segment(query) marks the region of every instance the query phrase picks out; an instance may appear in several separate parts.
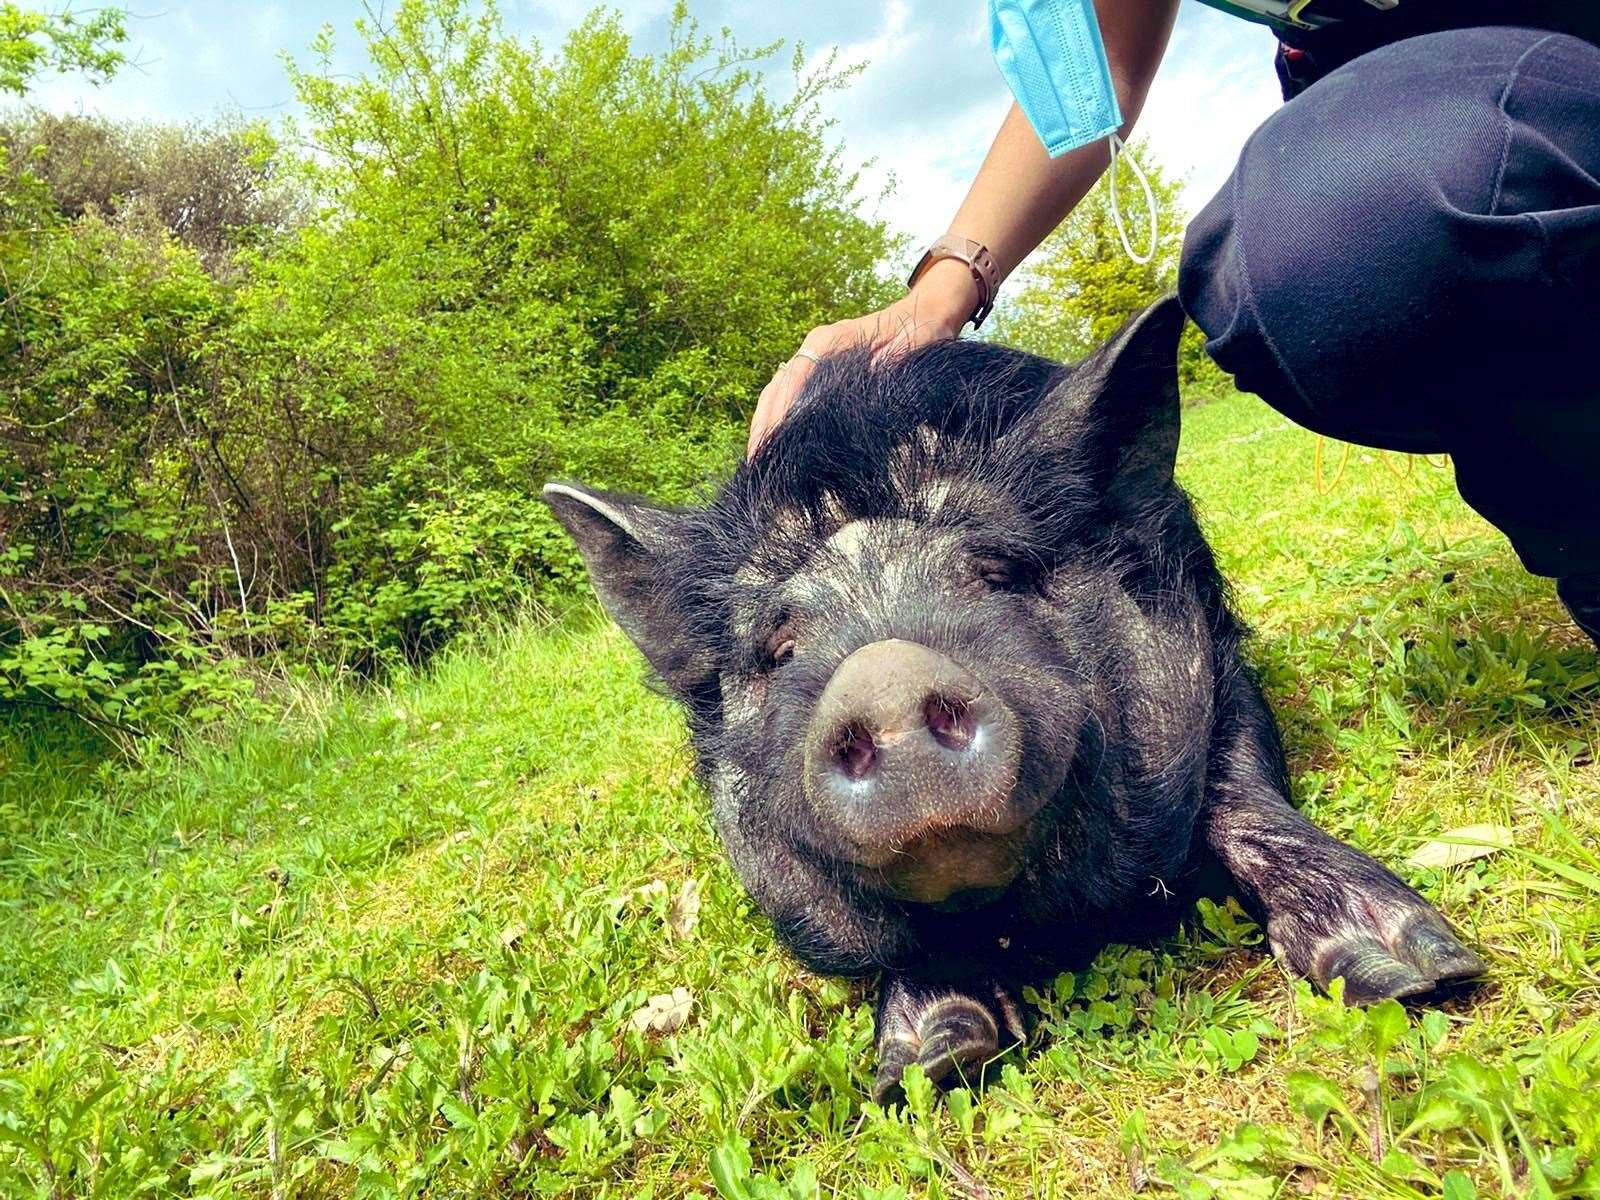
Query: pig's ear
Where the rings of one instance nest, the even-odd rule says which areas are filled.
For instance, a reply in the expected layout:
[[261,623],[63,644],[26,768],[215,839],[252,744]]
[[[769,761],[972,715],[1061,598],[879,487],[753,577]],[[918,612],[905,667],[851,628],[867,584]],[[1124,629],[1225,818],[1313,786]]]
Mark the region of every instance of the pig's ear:
[[682,613],[675,612],[661,585],[662,565],[678,547],[677,533],[683,519],[678,513],[570,483],[550,482],[542,490],[543,499],[576,542],[602,606],[644,654],[659,676],[680,699],[690,700],[715,679],[715,665],[708,648],[697,644]]
[[1185,316],[1175,296],[1167,296],[1130,320],[1103,347],[1077,365],[1055,394],[1042,403],[1044,445],[1074,446],[1102,477],[1103,495],[1118,509],[1137,512],[1172,481],[1178,446],[1180,421],[1177,352]]

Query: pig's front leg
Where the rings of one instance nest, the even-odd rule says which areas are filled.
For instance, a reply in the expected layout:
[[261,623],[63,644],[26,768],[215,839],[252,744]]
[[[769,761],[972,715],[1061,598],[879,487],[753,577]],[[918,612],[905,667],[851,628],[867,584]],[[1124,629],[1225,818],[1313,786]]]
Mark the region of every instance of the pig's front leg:
[[1235,882],[1240,896],[1262,917],[1273,953],[1291,969],[1325,988],[1335,977],[1345,979],[1345,998],[1354,1004],[1421,994],[1484,974],[1484,962],[1459,942],[1447,923],[1429,903],[1375,860],[1321,831],[1291,806],[1276,728],[1254,681],[1239,675],[1218,702],[1219,727],[1213,743],[1204,832],[1208,845]]
[[953,1076],[975,1082],[985,1064],[1003,1050],[1026,1039],[1021,1007],[1007,985],[991,979],[970,980],[955,984],[924,982],[900,975],[885,974],[880,981],[876,1020],[877,1070],[872,1097],[881,1104],[899,1095],[902,1076],[911,1063],[919,1063],[935,1084]]

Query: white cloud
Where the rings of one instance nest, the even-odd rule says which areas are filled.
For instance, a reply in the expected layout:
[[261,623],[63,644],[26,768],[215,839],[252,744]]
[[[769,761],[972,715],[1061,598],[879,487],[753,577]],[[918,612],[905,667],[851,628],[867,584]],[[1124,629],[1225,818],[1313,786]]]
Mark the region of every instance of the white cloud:
[[129,40],[123,48],[128,61],[107,84],[96,86],[80,76],[53,76],[39,81],[28,97],[29,102],[51,111],[85,113],[127,120],[176,121],[210,118],[225,110],[264,115],[289,107],[293,94],[278,57],[282,50],[301,51],[321,25],[321,17],[313,18],[310,7],[288,13],[280,4],[207,7],[199,4],[178,4],[154,14],[133,13],[127,21]]
[[[892,181],[894,194],[882,204],[881,215],[915,242],[924,243],[945,230],[983,156],[1010,100],[989,55],[986,19],[981,4],[942,5],[948,12],[895,0],[884,6],[878,26],[866,38],[837,46],[840,65],[862,67],[850,89],[832,98],[827,106],[848,159],[871,163],[863,173],[863,191],[875,197]],[[829,45],[813,43],[812,62],[820,61]]]

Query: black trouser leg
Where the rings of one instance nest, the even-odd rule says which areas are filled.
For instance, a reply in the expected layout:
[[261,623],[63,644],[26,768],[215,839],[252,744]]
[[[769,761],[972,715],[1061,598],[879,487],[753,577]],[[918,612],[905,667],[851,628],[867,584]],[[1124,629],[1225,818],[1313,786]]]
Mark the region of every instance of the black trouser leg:
[[1541,575],[1600,578],[1600,48],[1572,37],[1496,26],[1426,35],[1376,50],[1333,72],[1284,106],[1252,136],[1229,183],[1194,220],[1187,235],[1179,292],[1219,364],[1290,418],[1331,436],[1378,447],[1451,453],[1463,498],[1509,537],[1528,569]]

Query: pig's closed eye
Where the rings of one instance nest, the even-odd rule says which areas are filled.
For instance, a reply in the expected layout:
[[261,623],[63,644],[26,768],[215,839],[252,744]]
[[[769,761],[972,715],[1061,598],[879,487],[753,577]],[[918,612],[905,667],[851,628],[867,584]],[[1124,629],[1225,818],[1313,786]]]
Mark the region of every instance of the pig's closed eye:
[[765,647],[767,664],[772,667],[780,665],[792,656],[796,645],[796,640],[792,628],[784,623],[769,636]]
[[1023,564],[1013,559],[997,555],[978,555],[974,561],[977,576],[985,585],[998,590],[1014,590],[1027,586],[1029,573]]

